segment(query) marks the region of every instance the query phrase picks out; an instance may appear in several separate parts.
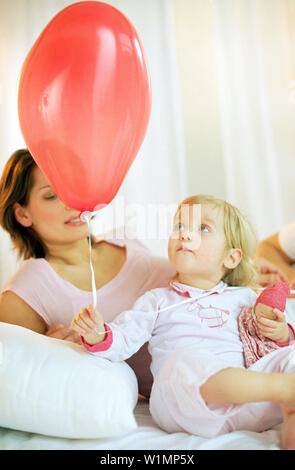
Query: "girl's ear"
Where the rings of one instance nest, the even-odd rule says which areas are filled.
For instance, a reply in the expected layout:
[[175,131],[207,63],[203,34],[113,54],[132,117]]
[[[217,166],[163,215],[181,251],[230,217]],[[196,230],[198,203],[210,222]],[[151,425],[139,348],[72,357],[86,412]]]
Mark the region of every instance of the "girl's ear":
[[229,269],[233,269],[238,266],[242,258],[242,251],[239,249],[230,249],[230,250],[225,259],[223,263],[225,268]]
[[30,216],[26,208],[22,206],[18,203],[15,203],[13,207],[14,215],[15,219],[23,226],[25,227],[29,227],[32,225],[32,221]]

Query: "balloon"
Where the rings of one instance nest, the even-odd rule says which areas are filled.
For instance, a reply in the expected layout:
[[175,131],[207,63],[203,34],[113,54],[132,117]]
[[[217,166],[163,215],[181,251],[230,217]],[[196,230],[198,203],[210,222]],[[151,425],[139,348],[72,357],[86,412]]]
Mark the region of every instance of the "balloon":
[[45,28],[33,46],[25,60],[20,74],[18,96],[18,111],[21,130],[26,144],[37,164],[44,173],[58,196],[68,207],[82,211],[92,211],[111,202],[119,189],[143,141],[149,120],[151,105],[151,91],[149,75],[142,45],[134,27],[122,13],[110,5],[94,1],[74,3],[58,13]]

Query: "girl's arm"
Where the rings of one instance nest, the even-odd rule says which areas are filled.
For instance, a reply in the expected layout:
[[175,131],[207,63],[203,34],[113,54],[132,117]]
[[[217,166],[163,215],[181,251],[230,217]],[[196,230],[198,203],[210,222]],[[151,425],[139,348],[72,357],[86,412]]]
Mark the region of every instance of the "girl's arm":
[[[153,291],[149,291],[137,300],[132,309],[123,312],[115,318],[113,322],[107,324],[103,324],[103,320],[98,311],[89,316],[89,320],[82,314],[82,321],[87,320],[88,328],[84,326],[84,330],[87,331],[87,335],[84,339],[82,333],[82,343],[89,352],[94,353],[100,357],[106,358],[116,362],[125,360],[130,357],[142,347],[151,337],[157,315],[158,306],[156,297]],[[97,344],[88,344],[85,340],[91,333],[89,329],[92,320],[92,329],[93,335],[91,339],[95,339],[95,328],[102,332],[103,341],[100,340],[101,336],[97,336]],[[71,324],[72,328],[81,334],[81,311],[74,318]]]
[[203,398],[207,403],[227,403],[240,404],[254,402],[269,401],[280,404],[292,404],[293,408],[295,405],[295,378],[293,375],[278,373],[264,373],[242,368],[234,368],[230,367],[220,371],[213,375],[200,387],[200,391]]
[[101,314],[90,304],[88,307],[81,309],[77,315],[73,319],[71,323],[71,327],[82,337],[82,344],[86,344],[92,346],[99,344],[100,342],[104,341],[106,335],[106,331],[103,318]]
[[279,373],[264,373],[242,368],[228,368],[222,370],[209,378],[200,388],[201,395],[206,403],[226,403],[241,404],[253,402],[260,402],[269,401],[278,404],[282,409],[282,415],[283,419],[281,443],[282,449],[295,450],[295,437],[294,433],[295,413],[295,378],[293,374]]

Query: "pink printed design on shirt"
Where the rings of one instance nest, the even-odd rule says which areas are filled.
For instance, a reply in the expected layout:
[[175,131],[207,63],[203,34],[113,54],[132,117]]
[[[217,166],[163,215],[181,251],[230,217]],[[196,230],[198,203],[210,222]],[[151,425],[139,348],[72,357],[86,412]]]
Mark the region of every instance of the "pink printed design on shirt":
[[214,328],[221,327],[227,323],[229,319],[230,314],[229,310],[222,309],[211,305],[205,307],[197,302],[193,302],[187,307],[187,311],[191,311],[196,310],[196,313],[201,320],[202,323],[205,322],[209,328]]

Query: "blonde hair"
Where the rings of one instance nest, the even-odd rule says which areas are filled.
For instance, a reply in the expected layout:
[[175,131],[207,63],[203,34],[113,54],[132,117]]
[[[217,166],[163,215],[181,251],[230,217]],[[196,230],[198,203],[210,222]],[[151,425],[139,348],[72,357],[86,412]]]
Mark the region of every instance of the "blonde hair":
[[235,268],[227,270],[222,280],[229,285],[234,286],[247,286],[255,288],[257,285],[256,279],[257,273],[253,259],[258,243],[258,239],[253,227],[246,217],[242,214],[240,210],[231,204],[224,200],[210,195],[202,194],[188,197],[180,203],[177,210],[179,210],[181,206],[186,204],[190,205],[195,204],[210,204],[222,210],[224,222],[224,231],[226,242],[226,249],[240,249],[242,253],[242,258],[240,262]]

